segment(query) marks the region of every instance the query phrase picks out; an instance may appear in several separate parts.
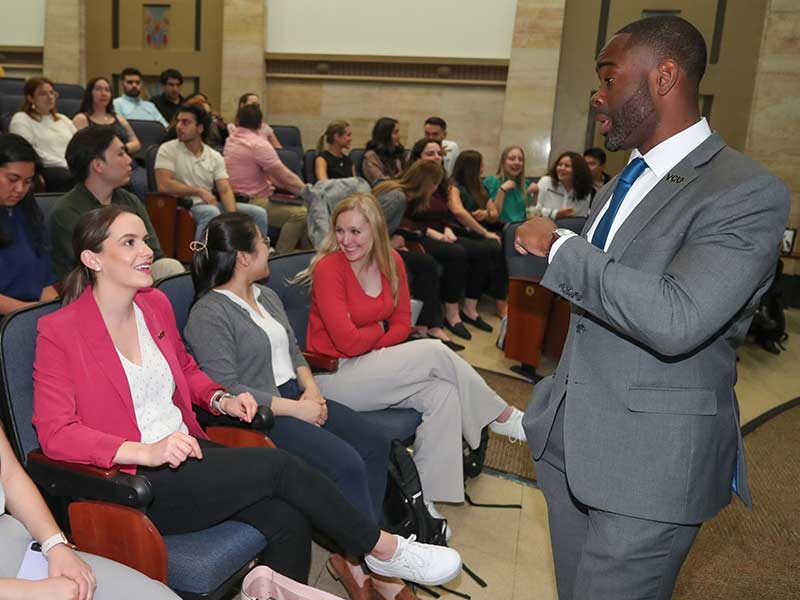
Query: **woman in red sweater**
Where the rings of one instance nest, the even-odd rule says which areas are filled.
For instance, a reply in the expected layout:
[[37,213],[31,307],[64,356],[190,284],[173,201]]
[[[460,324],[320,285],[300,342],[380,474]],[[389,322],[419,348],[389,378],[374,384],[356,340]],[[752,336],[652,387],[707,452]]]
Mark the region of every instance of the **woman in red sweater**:
[[324,396],[361,412],[388,408],[414,408],[425,415],[415,438],[414,457],[430,510],[433,500],[461,503],[464,499],[461,437],[474,449],[479,445],[481,429],[489,424],[494,432],[524,441],[522,414],[493,392],[471,366],[438,340],[426,339],[404,343],[410,332],[410,304],[407,278],[402,260],[389,244],[387,228],[379,205],[371,194],[357,193],[343,200],[334,210],[330,232],[307,270],[298,279],[312,282],[312,304],[309,319],[307,342],[309,350],[340,358],[338,372],[318,375],[317,380]]

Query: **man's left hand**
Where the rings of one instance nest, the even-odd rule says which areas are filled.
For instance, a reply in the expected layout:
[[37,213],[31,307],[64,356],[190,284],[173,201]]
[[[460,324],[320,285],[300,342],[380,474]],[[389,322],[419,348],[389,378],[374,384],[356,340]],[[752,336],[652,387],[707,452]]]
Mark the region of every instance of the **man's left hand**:
[[550,249],[553,232],[557,227],[555,223],[550,219],[542,217],[533,217],[517,228],[515,239],[515,250],[521,254],[533,254],[537,256],[544,257],[548,255]]

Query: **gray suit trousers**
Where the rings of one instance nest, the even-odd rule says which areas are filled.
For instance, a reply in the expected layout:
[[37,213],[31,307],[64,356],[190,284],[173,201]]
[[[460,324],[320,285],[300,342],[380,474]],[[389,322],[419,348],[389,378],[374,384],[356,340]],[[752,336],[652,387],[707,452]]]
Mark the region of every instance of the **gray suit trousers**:
[[551,535],[559,600],[611,599],[616,600],[666,600],[671,598],[677,575],[699,530],[701,525],[684,525],[658,522],[599,510],[583,504],[575,498],[570,489],[564,456],[563,428],[565,399],[559,407],[545,451],[540,460],[536,461],[537,476],[548,505],[548,517]]

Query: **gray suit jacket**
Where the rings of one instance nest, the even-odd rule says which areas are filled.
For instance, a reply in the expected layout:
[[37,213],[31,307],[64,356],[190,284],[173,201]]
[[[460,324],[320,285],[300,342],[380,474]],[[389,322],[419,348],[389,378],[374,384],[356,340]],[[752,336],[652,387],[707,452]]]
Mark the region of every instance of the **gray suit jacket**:
[[[760,298],[773,277],[780,241],[789,213],[789,193],[783,183],[753,161],[727,146],[718,134],[713,134],[660,181],[625,221],[604,253],[580,237],[569,238],[558,251],[540,283],[571,301],[573,309],[567,341],[555,374],[537,385],[523,422],[534,459],[542,457],[558,406],[565,397],[564,430],[565,463],[572,493],[583,503],[607,511],[654,520],[686,524],[706,521],[730,502],[732,477],[738,463],[738,493],[748,506],[750,502],[734,385],[736,381],[735,348],[742,342]],[[617,183],[613,179],[598,195],[584,231],[584,237],[604,204],[608,202]]]
[[[210,292],[199,299],[192,308],[184,332],[185,342],[202,370],[215,381],[225,386],[234,394],[251,392],[259,405],[271,406],[272,396],[279,396],[272,369],[272,354],[269,337],[252,319],[246,310],[222,294]],[[290,357],[295,370],[301,366],[308,366],[297,342],[281,301],[274,291],[264,286],[260,286],[259,302],[287,331],[290,347]]]

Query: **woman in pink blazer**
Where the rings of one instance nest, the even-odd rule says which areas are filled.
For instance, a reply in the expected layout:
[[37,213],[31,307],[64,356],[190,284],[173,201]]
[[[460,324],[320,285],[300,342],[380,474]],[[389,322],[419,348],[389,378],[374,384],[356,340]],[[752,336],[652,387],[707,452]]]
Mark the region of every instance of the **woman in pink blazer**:
[[383,532],[345,500],[332,482],[300,460],[279,449],[222,447],[207,440],[193,413],[192,403],[215,414],[225,414],[250,422],[257,404],[249,393],[232,396],[206,376],[187,353],[180,338],[169,302],[161,292],[151,288],[152,252],[146,243],[147,230],[137,215],[113,204],[85,214],[73,235],[73,250],[81,263],[65,281],[65,307],[40,320],[34,369],[34,422],[43,451],[52,458],[107,467],[115,464],[148,477],[155,496],[147,514],[164,535],[200,530],[230,519],[245,522],[260,530],[269,541],[261,559],[274,569],[303,583],[307,580],[310,563],[311,527],[320,529],[351,556],[362,557],[375,573],[436,585],[452,578],[460,571],[460,555],[451,549],[424,545]]

